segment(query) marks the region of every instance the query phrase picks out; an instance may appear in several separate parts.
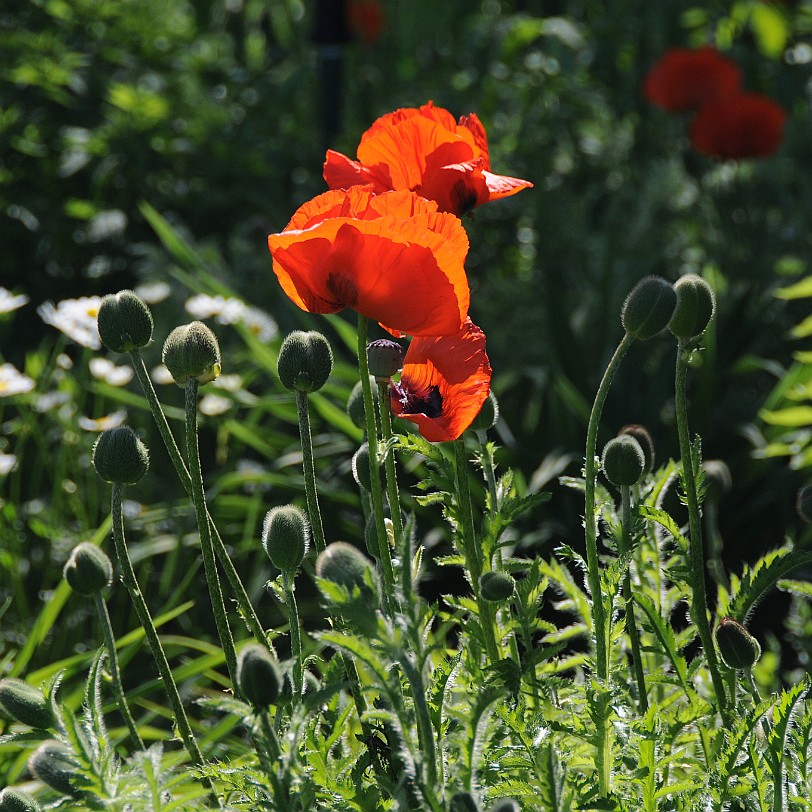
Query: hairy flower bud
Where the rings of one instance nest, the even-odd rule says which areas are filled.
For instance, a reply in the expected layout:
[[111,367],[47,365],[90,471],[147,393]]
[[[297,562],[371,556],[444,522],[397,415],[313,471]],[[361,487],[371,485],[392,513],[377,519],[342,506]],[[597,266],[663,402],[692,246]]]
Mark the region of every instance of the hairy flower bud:
[[514,580],[510,574],[500,571],[489,571],[482,574],[479,581],[481,595],[485,600],[493,602],[501,602],[506,600],[512,596],[514,589]]
[[353,455],[351,464],[353,476],[358,485],[368,492],[371,492],[370,457],[370,451],[368,443],[364,442]]
[[259,644],[252,643],[247,645],[240,651],[237,664],[237,681],[240,691],[247,701],[255,708],[262,709],[277,703],[283,688],[283,682],[277,661],[267,648]]
[[396,342],[388,339],[380,339],[370,343],[367,347],[367,352],[369,373],[377,379],[388,380],[402,368],[404,355],[402,346]]
[[8,787],[0,791],[0,812],[40,812],[41,808],[35,799],[26,793],[10,787]]
[[212,330],[200,321],[196,321],[177,327],[168,336],[163,346],[162,360],[178,386],[185,386],[190,379],[195,379],[202,384],[216,379],[220,374],[222,368],[219,344]]
[[100,304],[97,318],[99,334],[103,344],[111,351],[119,353],[129,352],[145,346],[151,341],[153,330],[153,319],[149,308],[136,294],[128,289],[115,294],[110,294],[103,297]]
[[317,577],[346,588],[351,598],[357,587],[360,593],[360,602],[371,609],[379,604],[379,585],[377,576],[371,564],[361,552],[349,543],[339,541],[330,544],[316,559],[315,570]]
[[110,558],[97,546],[89,542],[82,542],[74,548],[63,570],[63,575],[72,589],[81,596],[90,597],[100,592],[112,584],[113,568]]
[[29,769],[33,775],[45,784],[63,794],[75,796],[80,795],[73,783],[73,778],[78,774],[79,766],[70,749],[60,741],[52,739],[44,741],[30,757],[28,763]]
[[326,382],[332,370],[333,364],[333,354],[329,343],[323,335],[317,332],[294,331],[286,337],[281,346],[278,358],[278,374],[283,385],[291,391],[307,393],[319,390]]
[[631,434],[624,434],[610,440],[604,448],[602,458],[602,467],[607,478],[614,485],[620,487],[634,485],[639,481],[645,471],[645,455],[639,442]]
[[42,691],[19,679],[13,678],[0,679],[0,704],[12,718],[30,727],[40,729],[47,729],[53,726],[54,718],[50,704],[43,695]]
[[812,523],[812,485],[806,485],[798,490],[796,502],[796,508],[799,516],[807,523]]
[[469,428],[475,431],[486,431],[493,427],[499,418],[499,409],[498,402],[493,392],[489,392],[488,396],[483,403],[479,412],[472,422]]
[[677,297],[676,306],[668,325],[669,329],[678,339],[689,339],[701,335],[707,327],[715,311],[715,297],[714,292],[709,283],[694,273],[681,276],[673,286]]
[[104,481],[122,484],[134,484],[142,478],[149,468],[149,455],[146,447],[129,426],[122,426],[102,433],[94,444],[92,454],[92,462],[98,474]]
[[759,659],[761,651],[758,641],[748,632],[744,626],[730,617],[721,619],[714,633],[717,647],[723,660],[728,667],[735,669],[747,669],[752,667]]
[[306,516],[299,508],[292,505],[273,507],[267,514],[263,523],[262,544],[266,553],[275,567],[282,571],[294,571],[299,567],[309,548],[310,527]]
[[[363,395],[363,388],[360,380],[354,386],[348,398],[346,410],[349,417],[353,424],[359,429],[366,430],[366,419]],[[371,380],[371,389],[373,397],[373,401],[377,404],[378,394],[378,389],[373,378]]]
[[655,461],[655,446],[651,434],[644,426],[637,424],[629,424],[621,428],[618,432],[618,436],[623,435],[629,435],[638,441],[643,452],[644,456],[644,472],[650,472],[653,470]]
[[627,333],[639,340],[646,340],[656,335],[667,327],[674,311],[677,299],[673,286],[661,277],[649,276],[639,281],[627,296],[621,312],[622,323]]

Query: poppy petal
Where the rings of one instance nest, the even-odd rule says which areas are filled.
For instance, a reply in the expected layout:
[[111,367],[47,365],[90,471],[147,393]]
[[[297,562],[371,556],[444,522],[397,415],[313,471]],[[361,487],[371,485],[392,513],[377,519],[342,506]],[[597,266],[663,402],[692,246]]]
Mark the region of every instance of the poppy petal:
[[376,192],[382,192],[393,188],[389,174],[385,167],[368,167],[334,150],[328,150],[323,168],[323,177],[331,190],[338,190],[347,189],[356,185],[372,184]]

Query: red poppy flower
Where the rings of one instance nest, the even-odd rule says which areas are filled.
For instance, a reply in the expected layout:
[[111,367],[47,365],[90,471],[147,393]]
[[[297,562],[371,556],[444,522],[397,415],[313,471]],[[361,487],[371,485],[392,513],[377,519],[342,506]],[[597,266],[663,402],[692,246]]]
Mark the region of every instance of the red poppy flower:
[[780,145],[787,116],[786,112],[770,98],[756,93],[741,93],[734,96],[714,100],[702,107],[693,122],[690,135],[693,146],[703,154],[725,159],[734,159],[762,157],[772,154]]
[[466,430],[479,412],[490,390],[491,368],[485,350],[485,334],[468,318],[457,335],[441,337],[417,337],[412,340],[406,353],[399,383],[393,383],[390,392],[390,401],[393,414],[416,423],[422,435],[431,442],[454,441]]
[[447,110],[435,107],[430,102],[419,108],[401,108],[378,119],[362,136],[357,151],[357,162],[334,150],[328,150],[324,168],[324,178],[331,189],[348,188],[357,184],[371,184],[376,194],[388,190],[408,190],[417,192],[420,196],[437,202],[439,210],[461,215],[486,202],[512,195],[534,185],[526,180],[491,174],[486,132],[476,114],[461,117],[457,123]]
[[334,313],[348,307],[378,322],[395,335],[456,335],[467,316],[470,295],[464,265],[469,243],[461,222],[452,214],[438,212],[435,204],[407,191],[375,195],[369,187],[354,187],[346,191],[328,191],[301,206],[282,233],[269,235],[268,242],[273,258],[273,269],[286,295],[303,310],[314,313]]
[[669,49],[651,69],[644,80],[644,92],[650,102],[671,112],[680,112],[699,109],[704,103],[716,98],[732,95],[739,91],[741,84],[741,72],[736,64],[722,55],[714,47],[706,46],[695,50],[678,48]]

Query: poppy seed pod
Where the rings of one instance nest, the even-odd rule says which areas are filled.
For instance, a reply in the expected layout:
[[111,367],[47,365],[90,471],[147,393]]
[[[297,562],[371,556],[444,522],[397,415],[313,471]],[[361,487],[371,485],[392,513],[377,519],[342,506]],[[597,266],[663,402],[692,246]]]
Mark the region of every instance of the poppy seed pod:
[[259,644],[248,644],[239,653],[237,665],[237,682],[241,693],[254,708],[264,709],[271,705],[276,704],[282,691],[283,683],[278,664],[273,655],[263,646]]
[[747,669],[752,667],[759,659],[761,652],[760,644],[746,629],[743,625],[731,618],[723,618],[715,630],[715,639],[718,650],[723,660],[728,667],[735,669]]
[[267,513],[263,524],[262,537],[262,544],[268,557],[277,569],[288,572],[296,570],[300,565],[309,548],[310,528],[305,514],[298,508],[292,505],[287,505],[273,508]]
[[79,767],[70,749],[60,741],[52,739],[43,742],[31,756],[28,762],[28,766],[31,773],[42,782],[60,793],[76,797],[79,793],[73,784],[72,780],[77,774]]
[[168,336],[163,347],[162,360],[178,386],[185,386],[191,378],[202,384],[210,382],[219,376],[222,368],[219,344],[213,331],[199,320],[177,327]]
[[104,481],[130,485],[139,481],[149,469],[149,456],[147,448],[130,427],[123,426],[102,432],[94,445],[92,452],[92,462],[98,474]]
[[449,803],[449,812],[480,812],[480,806],[475,797],[470,792],[459,792],[454,794]]
[[700,336],[707,327],[715,311],[715,296],[712,288],[705,280],[695,274],[688,274],[681,277],[673,286],[677,297],[676,306],[668,326],[670,331],[679,339],[688,339]]
[[650,433],[644,426],[637,424],[628,424],[619,430],[618,435],[629,435],[635,438],[640,445],[644,455],[644,472],[650,472],[654,469],[655,455],[655,449],[653,440]]
[[12,718],[32,728],[41,729],[47,729],[53,726],[54,718],[50,703],[43,695],[42,691],[19,679],[13,678],[0,679],[0,704]]
[[319,390],[326,382],[332,370],[333,364],[333,354],[329,343],[323,335],[317,332],[294,331],[287,336],[280,349],[278,359],[278,372],[281,382],[288,390],[307,393]]
[[388,380],[402,368],[404,355],[402,346],[396,342],[388,339],[380,339],[370,343],[367,347],[367,353],[369,373],[377,379],[382,380]]
[[151,341],[153,330],[153,319],[149,308],[136,294],[128,289],[115,294],[110,294],[103,297],[100,304],[97,318],[99,335],[103,344],[111,351],[119,353],[129,352],[145,346]]
[[629,434],[624,434],[610,440],[604,448],[602,456],[602,467],[607,478],[612,484],[618,487],[631,486],[637,483],[643,475],[645,468],[645,456],[642,448],[637,440]]
[[97,546],[89,542],[82,542],[74,548],[63,570],[63,575],[69,585],[77,594],[88,597],[99,593],[111,584],[113,575],[113,567],[110,558]]
[[812,485],[807,485],[798,490],[796,502],[796,508],[799,516],[807,523],[812,523]]
[[315,571],[317,577],[343,587],[352,595],[356,587],[360,590],[361,601],[370,608],[379,604],[379,588],[377,575],[371,564],[361,552],[349,543],[338,541],[331,544],[317,556]]
[[512,596],[514,589],[514,580],[510,574],[500,571],[489,571],[482,574],[479,583],[481,595],[485,600],[493,602],[501,602],[506,600]]
[[650,276],[644,278],[637,283],[628,295],[622,307],[621,318],[623,326],[627,333],[639,340],[646,340],[658,334],[668,326],[676,305],[677,298],[673,286],[660,276]]
[[10,787],[8,787],[0,791],[0,812],[40,812],[41,808],[39,804],[28,794]]
[[486,431],[493,427],[499,418],[499,409],[498,402],[493,392],[490,391],[479,412],[472,422],[470,428],[475,431]]

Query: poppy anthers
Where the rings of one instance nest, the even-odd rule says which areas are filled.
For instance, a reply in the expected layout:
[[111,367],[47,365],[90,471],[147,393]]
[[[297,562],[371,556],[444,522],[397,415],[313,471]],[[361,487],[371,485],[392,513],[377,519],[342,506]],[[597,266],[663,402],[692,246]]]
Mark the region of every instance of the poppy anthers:
[[410,190],[437,203],[440,211],[451,212],[460,216],[489,201],[509,196],[534,185],[528,181],[491,173],[487,138],[484,127],[477,116],[472,113],[455,121],[451,113],[428,102],[419,108],[401,108],[381,117],[362,135],[357,151],[357,162],[334,150],[328,150],[324,167],[324,178],[331,189],[347,188],[359,184],[371,184],[376,193],[392,190]]
[[438,212],[436,204],[410,192],[390,192],[376,196],[370,187],[356,187],[323,193],[300,207],[282,232],[268,236],[274,271],[286,295],[303,310],[314,313],[334,313],[348,307],[377,322],[394,335],[455,335],[467,317],[470,295],[464,265],[469,243],[461,222],[453,214]]
[[451,441],[457,439],[469,427],[481,408],[490,391],[491,369],[485,349],[485,333],[468,318],[457,335],[440,337],[415,337],[407,349],[399,382],[390,386],[390,405],[394,415],[416,423],[423,437],[431,442]]

